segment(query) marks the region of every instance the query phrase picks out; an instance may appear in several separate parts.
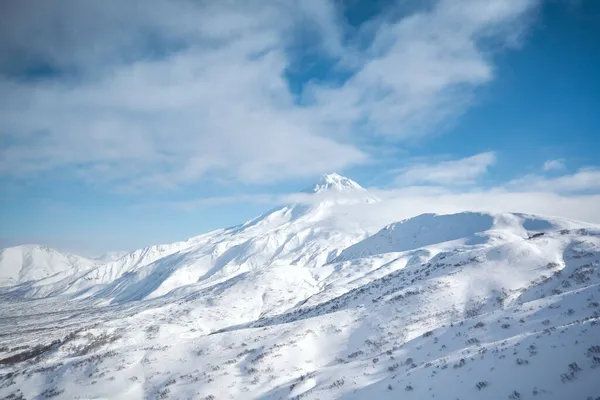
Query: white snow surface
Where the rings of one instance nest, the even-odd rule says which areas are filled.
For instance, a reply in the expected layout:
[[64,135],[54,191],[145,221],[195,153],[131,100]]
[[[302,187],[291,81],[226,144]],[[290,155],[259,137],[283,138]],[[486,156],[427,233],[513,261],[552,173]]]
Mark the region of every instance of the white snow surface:
[[334,191],[335,192],[357,192],[355,191],[363,192],[366,190],[357,183],[350,179],[342,176],[336,173],[331,174],[326,174],[315,184],[313,188],[309,190],[304,190],[307,192],[318,193]]
[[72,254],[62,253],[48,247],[35,245],[21,245],[0,250],[0,286],[5,286],[52,277],[54,277],[76,271],[83,271],[95,264],[94,261],[78,256]]
[[360,193],[361,205],[332,201],[284,205],[239,226],[222,229],[172,244],[151,246],[127,254],[89,260],[38,246],[21,246],[0,251],[0,399],[142,399],[149,398],[170,399],[427,399],[598,399],[600,391],[600,226],[552,217],[500,212],[467,212],[450,215],[425,214],[397,222],[364,217],[377,214],[378,201],[372,201],[357,183],[333,173],[317,183],[311,193]]
[[110,251],[105,253],[92,257],[92,259],[100,262],[108,262],[117,260],[126,255],[130,253],[127,251]]

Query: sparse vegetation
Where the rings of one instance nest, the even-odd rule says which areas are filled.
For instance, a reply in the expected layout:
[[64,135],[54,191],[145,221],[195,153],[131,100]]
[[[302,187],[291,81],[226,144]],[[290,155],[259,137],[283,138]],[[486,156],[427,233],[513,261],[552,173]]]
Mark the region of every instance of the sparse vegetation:
[[344,383],[344,379],[339,379],[335,381],[328,387],[331,389],[338,388],[343,386],[345,382]]
[[481,381],[476,384],[476,388],[479,390],[481,390],[489,385],[487,381]]
[[156,397],[159,399],[166,399],[168,398],[170,393],[170,389],[168,388],[163,388],[159,390],[158,389]]
[[37,345],[31,349],[27,346],[21,348],[26,348],[27,350],[5,358],[0,360],[0,365],[11,365],[30,360],[41,356],[48,352],[56,349],[75,338],[76,333],[72,333],[61,339],[57,339],[46,345],[42,344]]
[[521,399],[521,394],[515,390],[507,397],[512,400],[517,400]]
[[83,337],[89,341],[85,344],[75,347],[74,350],[78,355],[86,355],[102,347],[114,342],[120,338],[120,335],[114,334],[102,333],[101,335],[95,336],[89,333]]
[[46,390],[42,392],[40,396],[46,398],[51,398],[59,396],[66,390],[63,389],[52,388],[50,389],[46,389]]
[[561,380],[563,383],[569,381],[575,380],[576,379],[578,374],[581,370],[581,369],[576,362],[575,362],[568,365],[568,372],[566,373],[561,374]]
[[357,351],[352,353],[348,355],[349,360],[350,359],[355,358],[365,353],[361,350],[359,350]]

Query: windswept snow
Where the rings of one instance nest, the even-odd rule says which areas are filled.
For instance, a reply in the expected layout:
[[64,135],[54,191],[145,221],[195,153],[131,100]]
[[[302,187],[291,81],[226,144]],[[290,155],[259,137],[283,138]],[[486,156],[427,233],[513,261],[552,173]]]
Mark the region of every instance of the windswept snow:
[[[152,246],[123,255],[89,260],[30,245],[1,251],[0,266],[4,287],[0,288],[0,398],[134,398],[387,399],[529,399],[596,399],[600,394],[600,227],[580,222],[543,216],[494,212],[470,212],[448,215],[426,214],[380,226],[366,219],[360,209],[376,215],[378,205],[359,184],[336,174],[325,175],[310,192],[327,200],[281,206],[239,226],[215,231],[173,244]],[[338,193],[347,198],[354,192],[361,200],[361,208],[330,200]]]

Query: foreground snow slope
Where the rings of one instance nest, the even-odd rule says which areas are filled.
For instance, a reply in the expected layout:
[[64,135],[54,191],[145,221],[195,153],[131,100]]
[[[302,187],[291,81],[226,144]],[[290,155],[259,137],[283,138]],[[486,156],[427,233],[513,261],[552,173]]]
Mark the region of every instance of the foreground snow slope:
[[310,191],[344,193],[344,200],[282,206],[242,225],[206,234],[173,245],[153,246],[87,269],[73,269],[62,279],[44,279],[16,284],[0,291],[0,398],[134,398],[388,399],[528,399],[596,399],[600,394],[600,227],[556,218],[506,213],[427,214],[382,226],[346,223],[365,219],[351,213],[346,194],[359,191],[365,208],[378,204],[341,176],[327,176]]

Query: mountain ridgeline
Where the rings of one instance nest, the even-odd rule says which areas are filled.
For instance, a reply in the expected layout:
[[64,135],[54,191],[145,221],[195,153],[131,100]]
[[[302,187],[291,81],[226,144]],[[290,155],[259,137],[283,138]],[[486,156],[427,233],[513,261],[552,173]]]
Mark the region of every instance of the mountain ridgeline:
[[182,241],[89,259],[34,245],[19,246],[0,250],[0,398],[183,398],[338,399],[395,398],[526,399],[598,398],[600,392],[600,227],[587,223],[537,215],[496,212],[465,212],[448,215],[425,214],[402,220],[387,218],[378,198],[352,180],[332,173],[299,194],[297,203],[282,205],[238,226],[217,230]]

